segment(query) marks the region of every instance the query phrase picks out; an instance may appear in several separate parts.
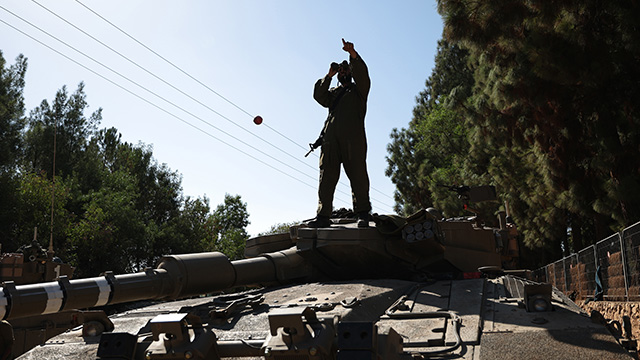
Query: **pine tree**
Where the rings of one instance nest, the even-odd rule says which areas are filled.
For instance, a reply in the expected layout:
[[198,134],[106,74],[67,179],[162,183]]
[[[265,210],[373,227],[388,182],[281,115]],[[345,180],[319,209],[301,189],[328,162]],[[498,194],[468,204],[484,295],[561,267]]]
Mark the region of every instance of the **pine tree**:
[[[426,87],[416,98],[416,105],[413,111],[413,118],[406,129],[394,129],[391,135],[392,140],[387,149],[388,153],[386,174],[396,186],[395,198],[396,202],[396,211],[400,214],[408,215],[418,210],[443,203],[443,199],[450,196],[438,188],[438,184],[448,184],[461,181],[457,171],[451,170],[459,167],[452,164],[452,159],[457,153],[466,152],[465,146],[459,142],[465,137],[463,119],[455,110],[470,94],[472,82],[471,73],[466,63],[466,51],[441,39],[438,44],[438,50],[434,71],[426,82]],[[441,146],[441,138],[457,131],[457,144],[446,143],[453,146]]]
[[22,56],[17,57],[15,64],[7,68],[5,60],[0,50],[0,197],[1,201],[0,212],[0,237],[7,248],[8,242],[13,240],[11,235],[16,218],[17,207],[18,203],[17,194],[19,186],[19,180],[17,176],[17,161],[20,157],[23,150],[22,141],[22,131],[25,124],[24,115],[24,105],[23,92],[25,84],[24,78],[27,66],[27,60]]
[[475,81],[468,120],[474,126],[472,138],[474,155],[491,159],[488,170],[512,202],[514,214],[524,232],[526,243],[532,246],[544,246],[557,254],[563,241],[577,250],[640,218],[640,159],[636,156],[638,149],[638,116],[637,103],[640,75],[639,31],[636,26],[640,5],[631,2],[575,1],[557,2],[525,1],[481,2],[457,0],[439,2],[439,9],[445,19],[445,37],[469,51]]

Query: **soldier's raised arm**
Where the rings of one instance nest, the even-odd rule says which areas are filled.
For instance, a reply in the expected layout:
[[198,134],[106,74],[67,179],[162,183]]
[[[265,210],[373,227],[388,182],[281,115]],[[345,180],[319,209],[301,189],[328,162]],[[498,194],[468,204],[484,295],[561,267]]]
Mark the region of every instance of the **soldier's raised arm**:
[[350,57],[350,61],[352,76],[355,82],[358,89],[363,95],[366,98],[369,92],[371,84],[367,66],[366,65],[358,53],[355,51],[354,44],[343,39],[342,38],[343,46],[343,50],[349,53]]
[[329,71],[324,77],[320,79],[315,83],[314,90],[314,99],[321,105],[328,108],[331,102],[331,95],[329,89],[331,82],[332,77],[337,73],[337,70],[330,66]]

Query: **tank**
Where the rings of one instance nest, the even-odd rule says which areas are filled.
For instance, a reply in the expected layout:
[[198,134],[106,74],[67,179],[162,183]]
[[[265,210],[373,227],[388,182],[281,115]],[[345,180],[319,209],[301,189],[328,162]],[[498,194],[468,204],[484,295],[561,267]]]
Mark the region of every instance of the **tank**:
[[41,247],[39,243],[34,239],[31,244],[20,247],[16,253],[4,253],[0,254],[0,281],[12,281],[16,284],[27,284],[41,282],[52,281],[62,275],[72,276],[74,269],[73,267],[65,263],[59,258],[54,256]]
[[295,226],[287,233],[248,239],[244,260],[232,260],[217,252],[164,256],[156,267],[137,273],[116,275],[108,271],[102,276],[84,279],[69,279],[63,276],[58,281],[32,285],[5,283],[0,294],[0,318],[9,319],[143,300],[153,300],[152,304],[111,316],[112,331],[72,329],[25,353],[19,359],[267,359],[399,359],[628,359],[636,357],[632,346],[621,347],[621,333],[609,330],[600,318],[589,316],[563,294],[547,284],[537,283],[527,279],[527,271],[504,269],[517,259],[517,250],[509,246],[515,233],[503,215],[499,227],[486,227],[473,218],[443,219],[436,209],[425,209],[409,217],[374,215],[369,228],[358,228],[352,219],[334,219],[331,227],[318,229]]

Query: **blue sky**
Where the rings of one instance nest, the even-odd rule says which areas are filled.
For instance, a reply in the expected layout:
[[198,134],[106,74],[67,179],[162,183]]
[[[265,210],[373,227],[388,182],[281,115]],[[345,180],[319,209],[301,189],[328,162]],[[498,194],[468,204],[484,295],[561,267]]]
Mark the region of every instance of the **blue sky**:
[[[261,1],[147,1],[3,0],[0,4],[0,49],[10,65],[19,53],[28,57],[25,94],[27,113],[45,99],[50,101],[64,84],[71,93],[83,80],[90,112],[103,107],[102,127],[116,127],[122,134],[124,141],[152,145],[155,160],[182,174],[183,194],[193,197],[208,196],[213,208],[223,201],[225,193],[240,195],[247,204],[251,223],[247,230],[253,235],[268,230],[273,224],[303,220],[315,216],[317,201],[318,151],[305,159],[307,143],[315,141],[328,112],[312,99],[314,81],[325,75],[331,62],[346,59],[348,55],[342,49],[341,38],[352,42],[368,66],[372,83],[366,120],[369,171],[373,212],[392,214],[394,184],[384,175],[389,135],[393,128],[407,127],[415,101],[433,67],[437,43],[442,34],[442,21],[436,10],[436,1],[324,1],[320,2],[285,0]],[[350,188],[343,172],[333,207],[351,207]],[[158,57],[90,11],[86,6],[178,67],[181,71]],[[107,69],[18,18],[11,12],[115,71]],[[97,75],[10,27],[5,22],[103,76]],[[130,60],[125,59],[75,28],[81,29]],[[252,124],[255,114],[264,117],[263,125]]]

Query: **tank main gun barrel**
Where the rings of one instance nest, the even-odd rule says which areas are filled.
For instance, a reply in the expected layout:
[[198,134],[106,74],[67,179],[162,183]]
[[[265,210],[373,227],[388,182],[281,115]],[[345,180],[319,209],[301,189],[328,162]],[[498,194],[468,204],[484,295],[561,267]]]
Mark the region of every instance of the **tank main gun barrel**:
[[0,319],[8,319],[52,313],[74,309],[79,309],[142,300],[152,300],[175,299],[219,291],[233,287],[261,283],[282,282],[311,275],[311,268],[297,253],[295,247],[287,250],[266,254],[254,258],[231,261],[224,254],[217,252],[164,256],[156,269],[148,269],[140,273],[116,275],[110,272],[98,277],[73,280],[63,277],[56,281],[44,283],[17,286],[12,282],[5,282],[0,290]]

